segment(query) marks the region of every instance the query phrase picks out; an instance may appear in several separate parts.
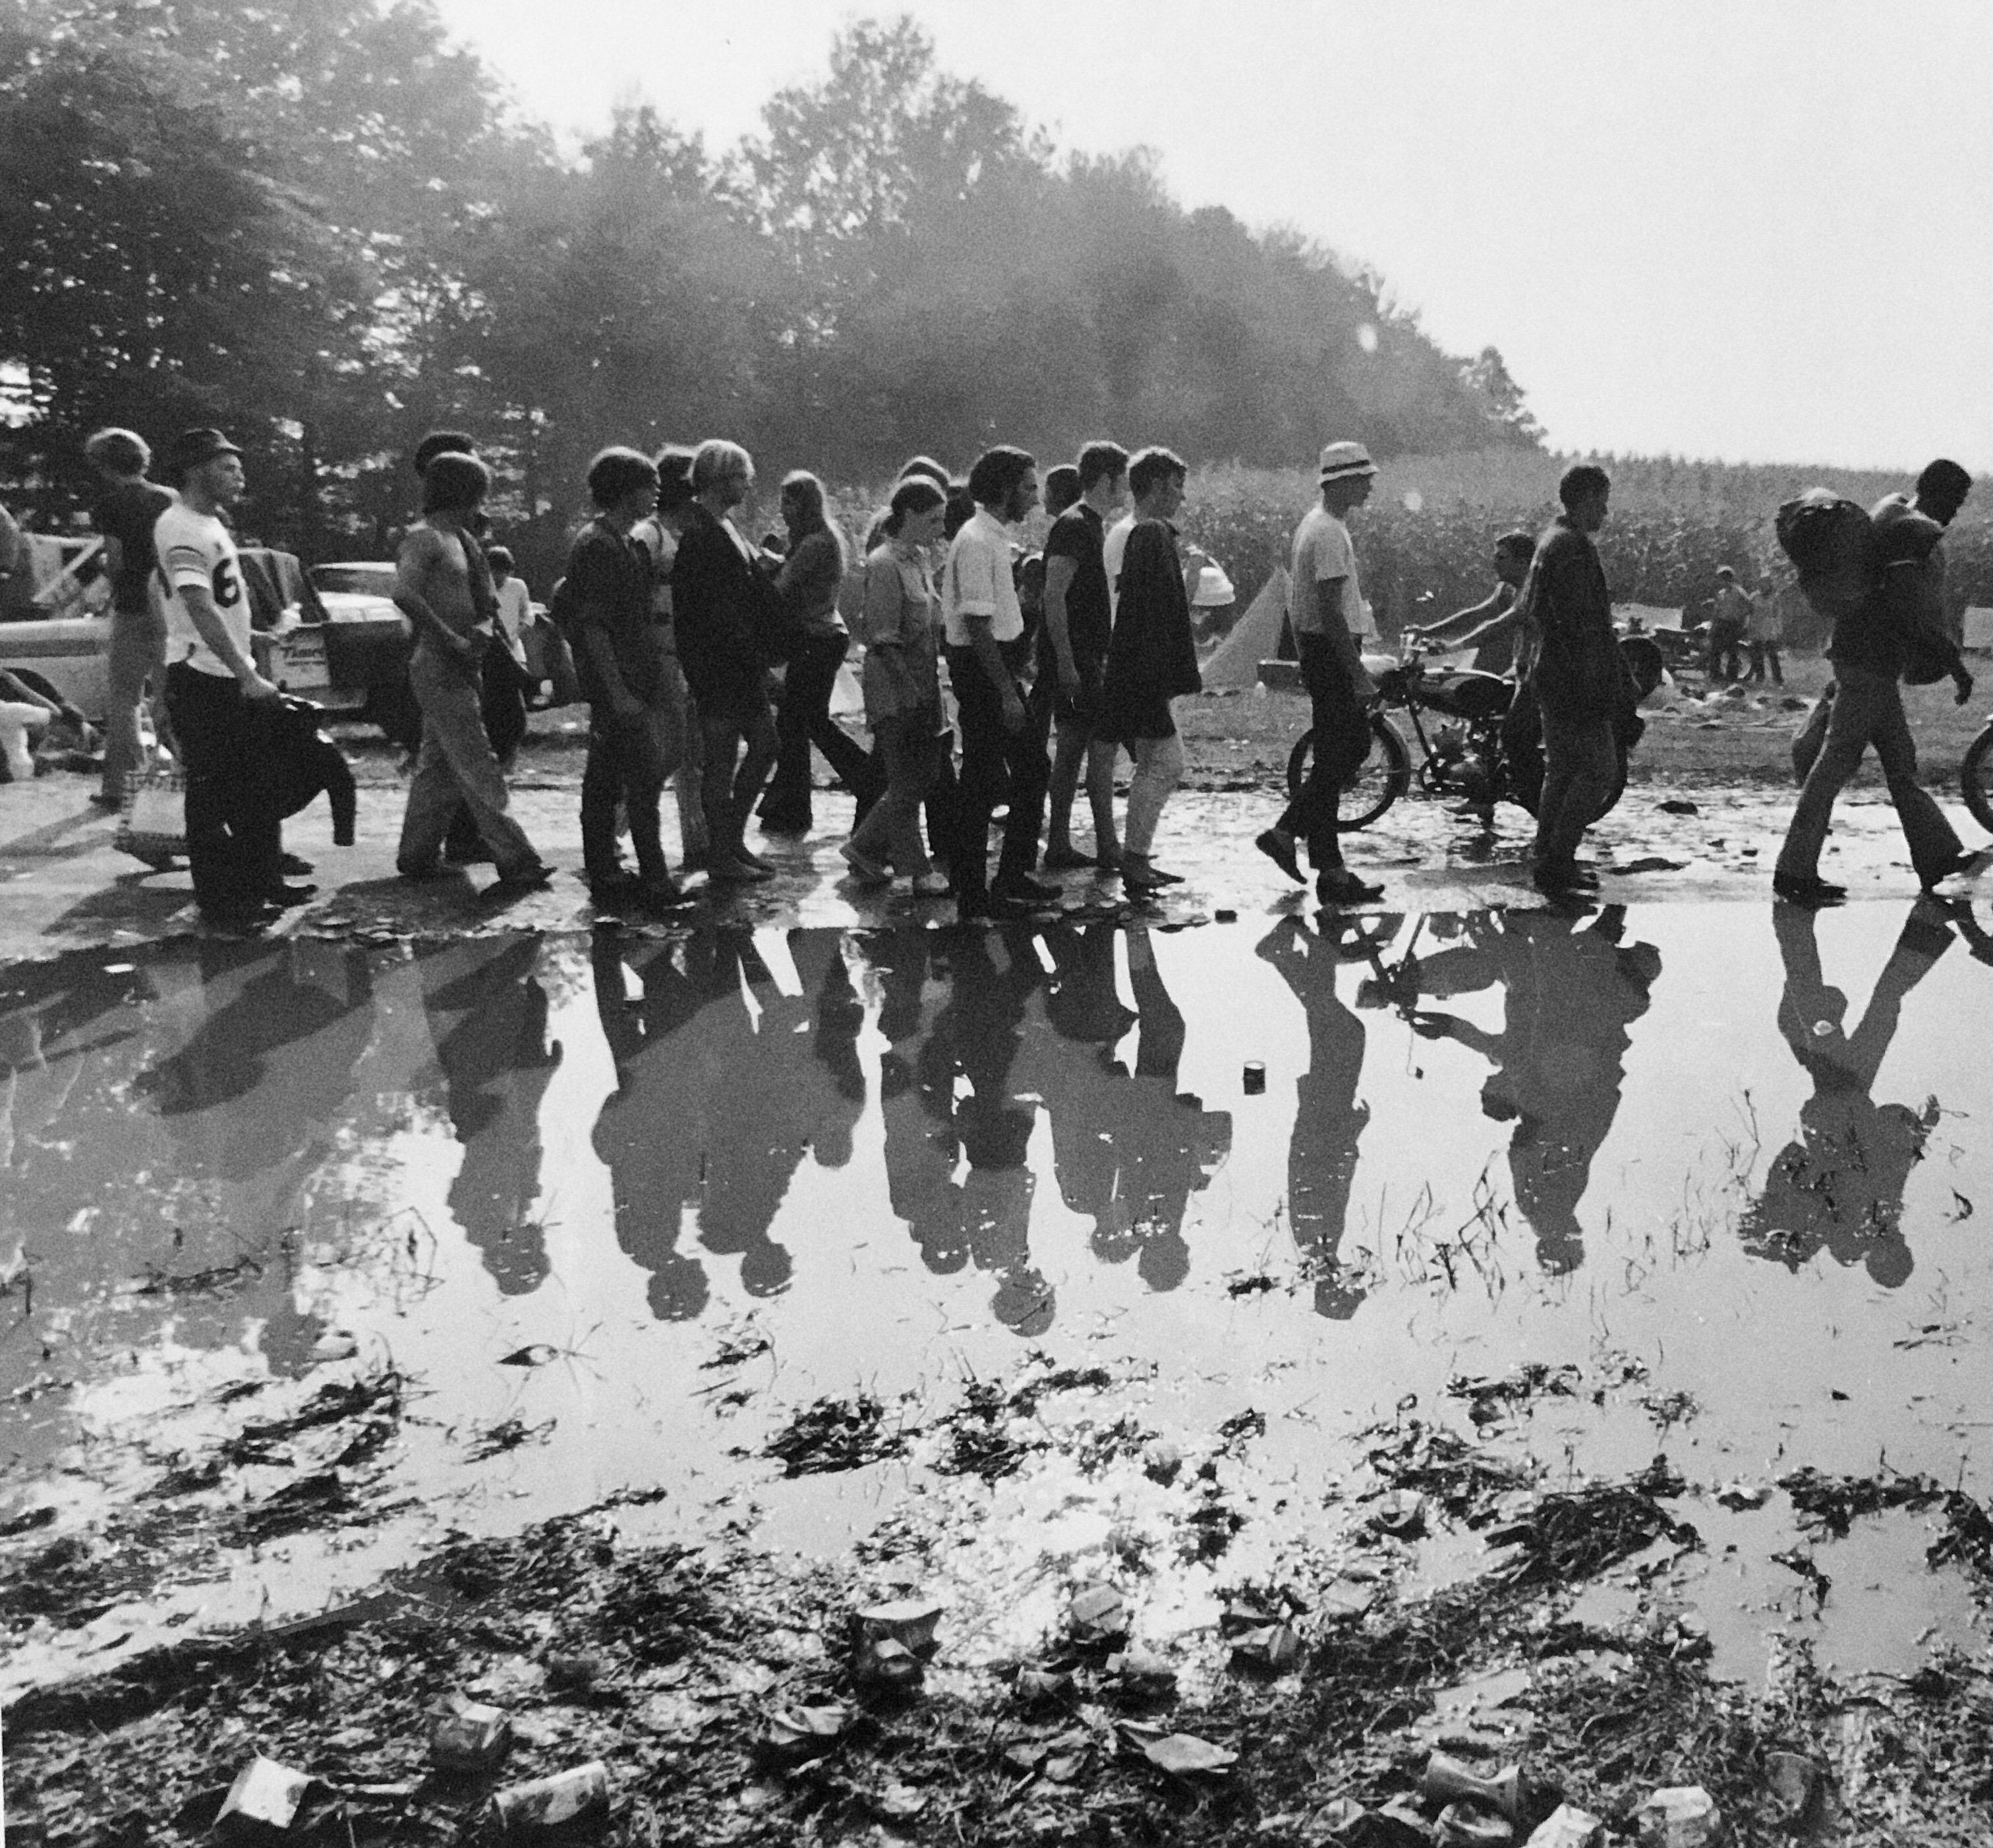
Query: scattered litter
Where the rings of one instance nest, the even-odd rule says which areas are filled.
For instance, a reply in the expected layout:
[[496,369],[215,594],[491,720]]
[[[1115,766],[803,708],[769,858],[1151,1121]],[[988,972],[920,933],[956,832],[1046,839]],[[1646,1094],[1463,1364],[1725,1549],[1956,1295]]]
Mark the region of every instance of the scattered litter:
[[309,1774],[296,1771],[260,1754],[251,1758],[238,1774],[214,1821],[216,1829],[262,1828],[282,1831],[289,1829],[313,1780]]
[[558,1357],[560,1351],[545,1341],[528,1344],[500,1358],[497,1364],[506,1366],[529,1368],[544,1365]]
[[1248,1095],[1263,1095],[1266,1088],[1266,1070],[1263,1062],[1256,1060],[1246,1061],[1243,1067],[1242,1080],[1243,1092]]
[[1646,856],[1612,868],[1616,873],[1626,875],[1672,872],[1685,869],[1690,863],[1671,859],[1658,856]]
[[1818,1820],[1826,1787],[1826,1775],[1823,1766],[1802,1754],[1782,1751],[1768,1754],[1765,1765],[1766,1784],[1778,1808],[1780,1821],[1788,1828],[1807,1829]]
[[1144,1743],[1141,1749],[1149,1761],[1174,1776],[1224,1775],[1237,1761],[1238,1754],[1192,1735],[1174,1734]]
[[1559,1805],[1527,1839],[1526,1848],[1602,1848],[1605,1839],[1604,1819],[1567,1802]]
[[1683,798],[1668,798],[1662,801],[1657,806],[1662,812],[1682,815],[1693,815],[1700,813],[1698,805],[1694,802]]
[[850,1725],[851,1711],[842,1705],[785,1707],[770,1714],[764,1742],[767,1749],[778,1757],[798,1762],[824,1755],[839,1741]]
[[783,1462],[787,1477],[853,1470],[906,1453],[910,1432],[904,1427],[886,1428],[884,1406],[870,1395],[861,1393],[850,1402],[822,1399],[800,1412],[767,1444],[765,1453]]
[[1277,1675],[1285,1673],[1298,1665],[1304,1652],[1302,1640],[1293,1627],[1283,1622],[1246,1631],[1232,1638],[1232,1658],[1234,1663]]
[[1721,1830],[1721,1816],[1714,1800],[1701,1786],[1667,1787],[1656,1791],[1636,1809],[1634,1816],[1641,1848],[1701,1848],[1717,1840]]
[[501,1709],[453,1695],[437,1717],[431,1736],[431,1756],[439,1768],[448,1772],[467,1775],[489,1773],[502,1759],[512,1741],[509,1718]]
[[1105,1583],[1090,1583],[1077,1590],[1068,1607],[1068,1626],[1075,1641],[1083,1645],[1102,1645],[1126,1637],[1131,1624],[1124,1596],[1117,1588]]
[[610,1801],[607,1767],[602,1761],[592,1761],[552,1775],[508,1787],[498,1792],[492,1799],[492,1809],[498,1826],[509,1833],[606,1822]]

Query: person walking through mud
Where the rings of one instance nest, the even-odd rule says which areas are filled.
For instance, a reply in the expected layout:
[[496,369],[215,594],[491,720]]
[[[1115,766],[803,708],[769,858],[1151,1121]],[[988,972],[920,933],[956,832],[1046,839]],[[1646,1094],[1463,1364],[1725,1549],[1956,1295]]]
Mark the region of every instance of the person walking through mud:
[[863,683],[867,725],[887,777],[885,791],[840,851],[860,883],[879,886],[889,883],[894,871],[911,879],[916,898],[938,897],[949,891],[949,879],[934,869],[920,836],[920,808],[936,783],[945,738],[938,674],[938,612],[927,558],[940,532],[946,501],[944,490],[925,477],[913,477],[897,486],[879,529],[880,542],[865,565],[862,634],[865,651]]
[[837,605],[847,565],[845,538],[828,516],[824,487],[815,475],[799,470],[784,478],[779,507],[787,531],[788,548],[774,581],[787,606],[796,643],[787,663],[776,717],[778,750],[776,767],[758,812],[764,831],[805,835],[812,827],[812,746],[822,754],[840,784],[853,795],[861,822],[883,787],[884,774],[865,750],[830,717],[830,699],[850,646],[850,634]]
[[1916,479],[1914,500],[1898,494],[1885,497],[1871,512],[1875,582],[1871,593],[1848,602],[1837,616],[1826,654],[1835,669],[1834,695],[1825,738],[1802,788],[1774,869],[1774,891],[1782,898],[1810,906],[1840,902],[1846,889],[1820,878],[1817,868],[1836,797],[1874,746],[1921,886],[1927,890],[1968,866],[1972,859],[1935,801],[1918,781],[1915,746],[1902,701],[1899,684],[1913,645],[1929,651],[1954,681],[1961,705],[1970,699],[1974,681],[1944,627],[1944,532],[1967,498],[1972,478],[1957,463],[1941,458],[1929,464]]
[[235,544],[220,515],[239,499],[245,485],[240,450],[216,429],[197,428],[180,432],[169,453],[169,471],[179,482],[180,500],[159,513],[152,536],[166,602],[166,700],[185,777],[186,851],[197,904],[205,922],[223,933],[249,934],[265,927],[285,907],[308,900],[316,888],[286,885],[282,878],[280,811],[272,752],[279,689],[258,671],[253,658],[250,612]]
[[1277,822],[1256,837],[1256,845],[1297,883],[1303,881],[1297,857],[1297,842],[1306,844],[1319,897],[1325,904],[1355,903],[1379,897],[1383,887],[1365,881],[1344,864],[1339,837],[1338,806],[1342,787],[1363,763],[1371,748],[1367,708],[1377,691],[1360,658],[1355,637],[1367,627],[1354,551],[1345,516],[1371,495],[1376,469],[1363,445],[1349,441],[1329,443],[1321,453],[1318,474],[1321,501],[1302,519],[1294,536],[1288,615],[1311,706],[1313,757],[1304,784]]
[[[1044,629],[1040,656],[1054,675],[1056,746],[1051,770],[1044,866],[1048,871],[1119,868],[1120,859],[1113,808],[1115,750],[1113,741],[1097,736],[1101,687],[1112,630],[1111,606],[1105,562],[1106,522],[1125,499],[1129,454],[1116,443],[1099,440],[1084,446],[1077,463],[1078,500],[1055,518],[1045,544]],[[1072,845],[1069,827],[1082,763],[1094,828],[1094,852],[1085,855]]]
[[128,429],[110,428],[95,432],[85,443],[85,453],[101,477],[104,488],[91,507],[91,524],[103,538],[111,594],[110,641],[106,656],[105,736],[101,786],[91,799],[98,806],[114,811],[124,806],[132,778],[145,763],[138,714],[149,685],[162,709],[167,640],[164,608],[152,596],[157,560],[152,538],[158,519],[173,502],[173,494],[145,477],[152,453],[142,439]]
[[652,580],[651,610],[660,651],[682,714],[679,763],[671,780],[679,819],[682,870],[703,870],[709,863],[710,846],[703,803],[703,756],[697,709],[686,685],[678,655],[672,579],[678,548],[692,503],[691,470],[695,451],[683,445],[666,444],[654,458],[658,474],[658,504],[651,516],[633,527],[632,536],[643,546],[650,560]]
[[679,662],[699,712],[705,767],[702,798],[709,839],[709,876],[724,883],[761,881],[772,876],[773,867],[745,846],[745,825],[775,760],[778,740],[768,695],[769,664],[764,640],[777,599],[754,550],[731,518],[749,499],[756,477],[749,452],[730,442],[713,439],[701,444],[692,463],[693,496],[672,569],[673,609]]
[[1558,486],[1564,511],[1540,538],[1532,568],[1537,580],[1527,616],[1530,631],[1520,644],[1523,681],[1533,688],[1542,725],[1544,771],[1533,854],[1534,883],[1547,895],[1561,897],[1596,884],[1596,876],[1574,859],[1585,829],[1609,804],[1618,767],[1614,720],[1626,697],[1626,676],[1612,625],[1610,595],[1594,537],[1607,519],[1611,483],[1605,470],[1581,463],[1566,470]]
[[[968,487],[976,510],[957,531],[948,552],[942,589],[946,658],[962,731],[959,839],[950,860],[961,921],[1021,914],[1056,900],[1058,888],[1033,877],[1049,771],[1043,740],[1026,709],[1024,622],[1013,576],[1009,531],[1030,513],[1040,498],[1034,458],[1020,449],[1000,445],[986,452],[972,468]],[[990,881],[985,860],[991,815],[1007,793],[1008,810],[996,875]]]
[[1185,772],[1185,751],[1171,709],[1173,699],[1202,691],[1202,682],[1190,615],[1189,587],[1172,520],[1182,504],[1188,465],[1167,449],[1150,448],[1132,459],[1127,473],[1137,520],[1123,556],[1118,600],[1102,684],[1097,736],[1128,750],[1136,766],[1129,793],[1121,867],[1125,888],[1132,896],[1143,896],[1181,879],[1155,866],[1150,850],[1162,810]]
[[421,741],[396,856],[397,870],[405,879],[424,879],[438,873],[444,841],[460,802],[467,806],[500,872],[494,891],[506,897],[545,886],[552,875],[511,813],[504,778],[486,732],[481,704],[483,656],[494,643],[496,603],[487,566],[472,528],[491,479],[478,458],[453,450],[433,455],[422,468],[422,518],[409,529],[399,548],[393,600],[415,626],[416,640],[409,670],[409,681],[422,714]]
[[[564,591],[579,676],[590,706],[588,753],[580,790],[583,874],[596,905],[661,916],[691,902],[671,876],[661,836],[660,809],[663,791],[682,755],[684,717],[675,674],[667,664],[653,602],[649,554],[631,535],[634,525],[653,514],[658,496],[658,473],[651,459],[631,449],[612,446],[593,459],[586,481],[598,512],[574,541],[566,566]],[[634,876],[621,864],[617,828],[619,804],[627,817],[638,867]]]
[[1497,582],[1492,593],[1480,603],[1423,627],[1408,626],[1403,632],[1407,640],[1431,648],[1475,651],[1472,665],[1479,671],[1505,675],[1513,668],[1520,617],[1516,608],[1517,594],[1526,579],[1535,548],[1535,537],[1527,531],[1513,531],[1502,535],[1495,541],[1493,565]]

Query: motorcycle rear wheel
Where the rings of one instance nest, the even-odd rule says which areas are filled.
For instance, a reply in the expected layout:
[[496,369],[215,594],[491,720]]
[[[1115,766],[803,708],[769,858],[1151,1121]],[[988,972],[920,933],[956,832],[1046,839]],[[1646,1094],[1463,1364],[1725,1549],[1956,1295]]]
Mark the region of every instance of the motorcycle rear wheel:
[[1993,832],[1993,720],[1989,720],[1967,750],[1961,764],[1961,794],[1969,811],[1981,826]]
[[[1378,712],[1370,716],[1371,747],[1363,763],[1343,784],[1338,818],[1342,832],[1359,830],[1376,822],[1409,789],[1411,778],[1410,754],[1407,742],[1386,713]],[[1301,736],[1291,752],[1287,767],[1287,785],[1290,798],[1298,796],[1312,760],[1312,730]]]

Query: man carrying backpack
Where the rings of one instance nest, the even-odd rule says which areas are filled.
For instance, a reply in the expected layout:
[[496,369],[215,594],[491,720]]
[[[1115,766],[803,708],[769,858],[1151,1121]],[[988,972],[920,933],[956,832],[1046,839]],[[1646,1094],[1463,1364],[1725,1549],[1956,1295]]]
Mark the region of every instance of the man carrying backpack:
[[1899,494],[1886,497],[1871,511],[1868,578],[1861,592],[1837,603],[1827,657],[1834,664],[1837,685],[1825,739],[1803,785],[1773,873],[1775,891],[1783,898],[1811,907],[1838,903],[1846,889],[1820,879],[1817,869],[1835,798],[1856,770],[1870,744],[1876,751],[1921,884],[1926,890],[1969,865],[1971,859],[1936,802],[1917,781],[1915,749],[1899,685],[1907,669],[1919,680],[1950,675],[1962,705],[1971,696],[1974,682],[1943,624],[1943,533],[1967,498],[1971,478],[1955,461],[1933,461],[1917,477],[1914,500]]

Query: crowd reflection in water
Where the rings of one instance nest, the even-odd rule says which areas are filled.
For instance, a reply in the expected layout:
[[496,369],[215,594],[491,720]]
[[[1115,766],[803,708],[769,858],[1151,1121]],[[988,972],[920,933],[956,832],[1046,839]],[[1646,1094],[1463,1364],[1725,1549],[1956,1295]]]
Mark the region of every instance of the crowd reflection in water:
[[1902,1229],[1904,1187],[1941,1114],[1935,1096],[1916,1108],[1900,1103],[1876,1104],[1871,1094],[1909,994],[1954,941],[1943,904],[1926,897],[1915,904],[1876,980],[1863,1016],[1851,1033],[1845,1030],[1848,997],[1824,979],[1813,909],[1787,904],[1774,907],[1773,922],[1785,974],[1777,1020],[1784,1038],[1815,1088],[1800,1112],[1800,1133],[1771,1161],[1762,1192],[1747,1214],[1742,1229],[1746,1249],[1796,1269],[1824,1249],[1841,1266],[1862,1265],[1875,1283],[1893,1290],[1911,1276],[1914,1262]]
[[[1508,1155],[1513,1199],[1536,1236],[1539,1259],[1550,1272],[1569,1272],[1581,1264],[1585,1252],[1578,1208],[1589,1183],[1591,1165],[1612,1127],[1619,1107],[1632,1024],[1646,1012],[1662,962],[1657,948],[1645,942],[1624,944],[1625,907],[1612,905],[1585,924],[1564,910],[1468,913],[1458,921],[1458,941],[1437,953],[1416,958],[1410,945],[1396,970],[1381,974],[1369,998],[1399,1002],[1414,1030],[1427,1038],[1452,1040],[1485,1057],[1494,1069],[1482,1088],[1482,1111],[1492,1119],[1514,1122]],[[1419,996],[1443,999],[1493,989],[1502,994],[1504,1022],[1499,1031],[1488,1031],[1453,1013],[1417,1007]]]

